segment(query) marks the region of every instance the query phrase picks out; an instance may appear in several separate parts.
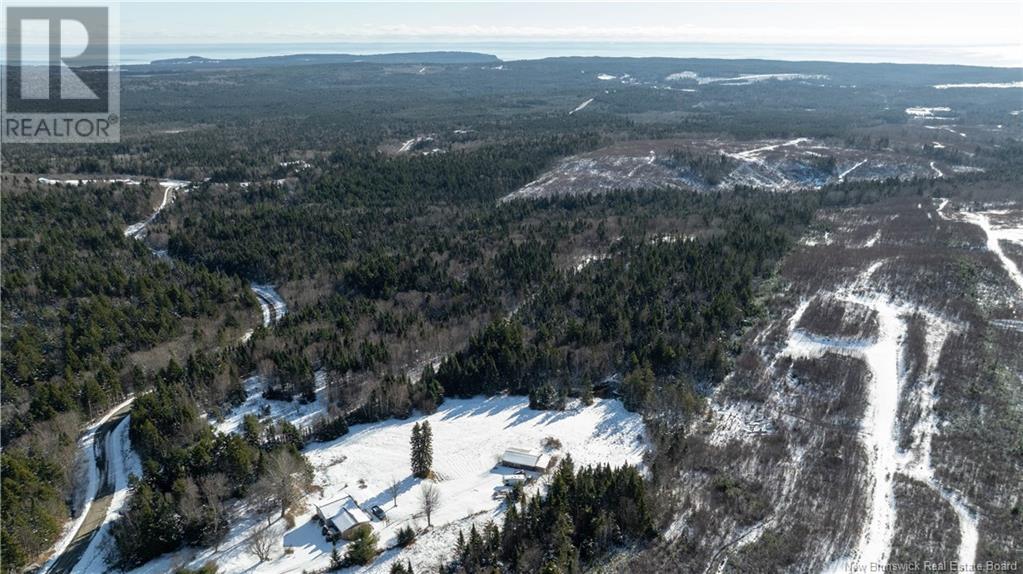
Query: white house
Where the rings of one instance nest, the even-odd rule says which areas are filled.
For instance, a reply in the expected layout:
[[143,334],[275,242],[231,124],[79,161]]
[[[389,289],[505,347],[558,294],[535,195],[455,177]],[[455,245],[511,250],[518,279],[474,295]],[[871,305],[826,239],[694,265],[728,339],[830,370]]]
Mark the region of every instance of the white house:
[[347,540],[352,537],[359,527],[371,524],[372,519],[356,502],[350,495],[330,502],[321,506],[316,504],[316,513],[327,534],[332,537],[340,537]]

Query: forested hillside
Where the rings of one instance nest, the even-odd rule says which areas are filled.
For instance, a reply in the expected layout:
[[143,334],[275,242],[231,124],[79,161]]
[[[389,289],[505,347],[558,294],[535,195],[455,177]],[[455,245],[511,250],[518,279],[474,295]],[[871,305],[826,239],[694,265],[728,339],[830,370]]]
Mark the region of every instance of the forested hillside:
[[[2,562],[12,573],[46,558],[82,495],[79,437],[91,422],[132,396],[128,434],[141,471],[110,534],[116,548],[108,563],[127,570],[183,548],[220,548],[240,507],[294,527],[317,473],[303,453],[310,443],[343,437],[352,425],[432,413],[448,399],[507,393],[527,397],[533,410],[558,411],[605,396],[644,416],[650,448],[642,468],[576,467],[568,456],[552,469],[547,490],[510,503],[502,521],[465,534],[446,562],[450,572],[576,572],[606,562],[623,550],[642,567],[707,558],[698,541],[665,536],[680,515],[697,524],[719,511],[744,529],[775,511],[768,487],[723,464],[708,484],[709,512],[677,489],[681,473],[695,472],[704,444],[687,433],[714,415],[720,389],[746,396],[736,373],[757,372],[749,339],[777,318],[780,294],[818,279],[792,272],[793,260],[809,267],[847,264],[840,252],[810,263],[792,259],[810,237],[825,247],[850,229],[825,214],[951,198],[963,205],[1020,200],[1021,126],[1017,100],[999,90],[935,93],[935,82],[1002,79],[1009,71],[966,68],[805,63],[570,58],[503,65],[387,62],[127,70],[123,79],[124,141],[94,146],[5,146],[3,152]],[[693,173],[716,185],[765,163],[757,153],[773,153],[771,170],[807,181],[826,171],[830,183],[777,192],[751,175],[744,184],[706,190],[685,179]],[[580,183],[604,168],[613,180],[598,193],[558,194],[523,200],[508,195],[552,174]],[[260,411],[247,413],[234,430],[223,423],[253,396],[317,415],[295,425]],[[912,118],[905,107],[950,105],[958,119],[948,130]],[[287,314],[263,319],[252,285],[271,285],[287,304]],[[159,177],[187,181],[136,237],[125,232],[168,199]],[[648,164],[682,173],[671,185],[636,185]],[[699,83],[695,77],[797,75],[747,83]],[[755,551],[785,554],[788,542],[764,538]],[[962,276],[980,272],[967,259],[947,268]],[[646,142],[661,140],[671,153],[659,160]],[[968,239],[950,238],[938,245],[960,250]],[[1020,258],[1019,248],[1006,241],[1008,257]],[[50,180],[95,179],[77,186]]]

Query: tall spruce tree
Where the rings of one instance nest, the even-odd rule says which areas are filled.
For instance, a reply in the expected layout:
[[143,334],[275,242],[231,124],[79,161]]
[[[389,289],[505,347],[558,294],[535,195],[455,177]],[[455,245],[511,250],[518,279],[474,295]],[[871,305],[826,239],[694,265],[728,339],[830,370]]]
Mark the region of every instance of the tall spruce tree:
[[411,435],[410,445],[411,449],[411,471],[414,476],[421,478],[425,477],[426,473],[426,469],[423,458],[423,434],[420,424],[416,423],[413,427]]
[[423,477],[429,476],[432,470],[433,455],[432,434],[432,429],[428,421],[424,421],[421,428],[421,458],[423,467]]

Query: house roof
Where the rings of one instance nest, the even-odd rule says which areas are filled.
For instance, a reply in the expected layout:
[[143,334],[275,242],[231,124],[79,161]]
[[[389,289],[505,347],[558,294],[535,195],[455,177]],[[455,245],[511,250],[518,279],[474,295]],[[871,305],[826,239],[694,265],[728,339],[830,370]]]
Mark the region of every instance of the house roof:
[[330,502],[319,507],[319,509],[324,518],[333,523],[339,532],[344,532],[357,525],[371,522],[371,518],[366,512],[361,509],[351,496],[346,497]]
[[502,462],[531,467],[541,467],[542,454],[533,452],[525,449],[515,448],[508,448],[502,456]]

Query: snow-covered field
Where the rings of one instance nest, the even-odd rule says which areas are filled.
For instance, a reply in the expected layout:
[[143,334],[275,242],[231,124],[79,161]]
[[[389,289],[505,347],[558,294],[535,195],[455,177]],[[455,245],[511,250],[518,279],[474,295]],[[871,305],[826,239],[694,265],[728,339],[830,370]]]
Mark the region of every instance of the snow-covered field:
[[[155,561],[135,571],[139,574],[163,572],[177,565],[216,562],[221,573],[248,572],[284,573],[323,568],[330,564],[331,545],[321,535],[319,525],[312,521],[315,504],[323,504],[350,494],[365,510],[377,504],[387,512],[387,520],[372,522],[382,549],[392,547],[396,530],[406,525],[427,526],[419,507],[420,480],[411,476],[409,450],[412,424],[428,419],[433,430],[435,486],[440,491],[440,506],[432,518],[433,526],[406,549],[391,548],[357,572],[388,572],[394,560],[411,561],[416,572],[430,571],[439,561],[449,559],[459,530],[477,522],[500,518],[503,502],[494,498],[494,489],[502,484],[503,477],[513,470],[495,466],[501,453],[510,446],[543,451],[542,441],[548,436],[561,440],[561,448],[546,451],[552,455],[570,454],[577,465],[640,463],[647,446],[641,416],[627,412],[617,400],[599,400],[587,408],[577,404],[562,412],[530,410],[526,398],[501,396],[447,401],[432,415],[353,426],[348,434],[332,442],[311,444],[305,452],[316,471],[315,482],[322,490],[309,496],[306,511],[297,517],[294,528],[286,529],[278,520],[273,527],[281,533],[283,544],[277,547],[271,560],[258,565],[258,559],[246,550],[244,541],[259,522],[251,516],[238,520],[219,551],[187,549]],[[400,493],[395,507],[387,490],[392,480],[398,481]]]

